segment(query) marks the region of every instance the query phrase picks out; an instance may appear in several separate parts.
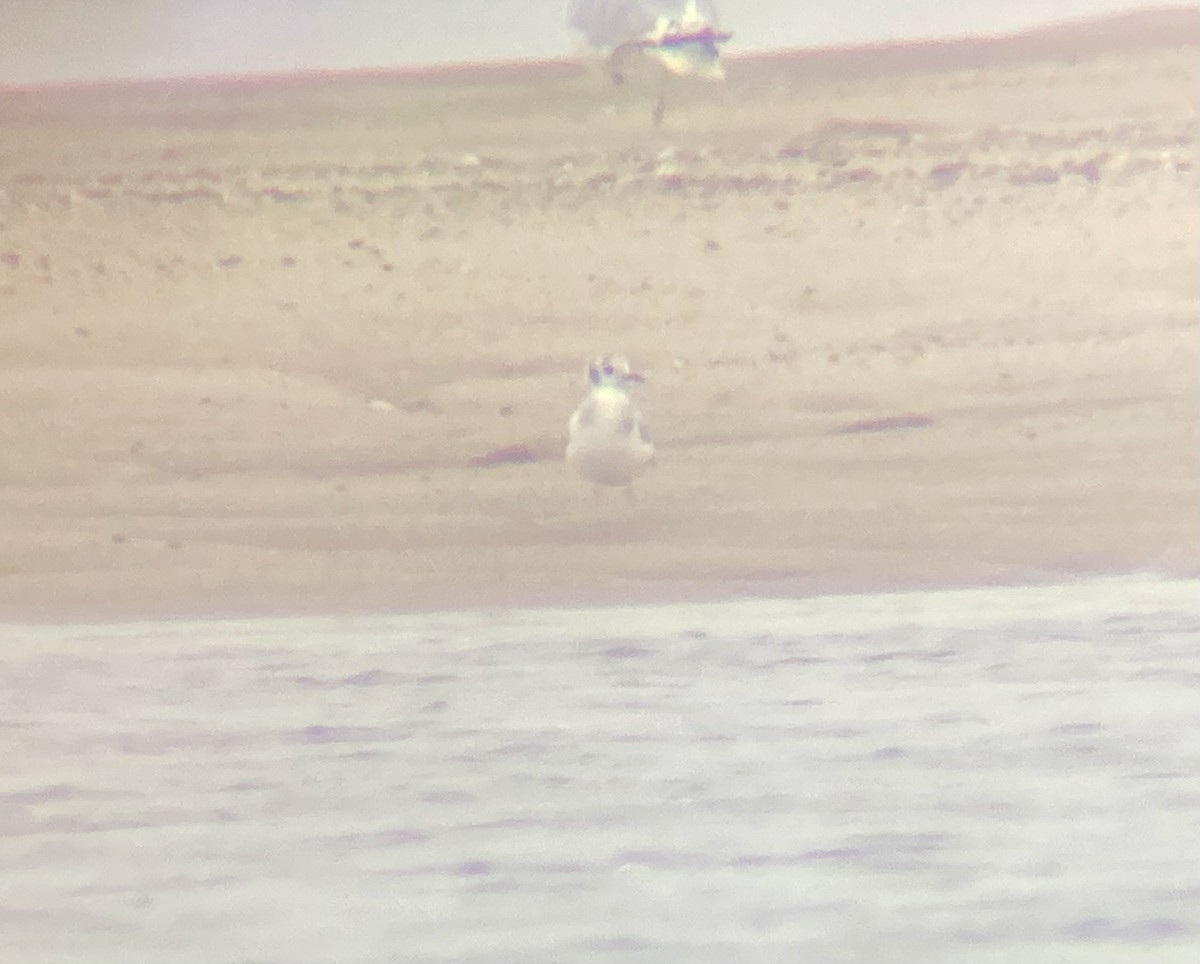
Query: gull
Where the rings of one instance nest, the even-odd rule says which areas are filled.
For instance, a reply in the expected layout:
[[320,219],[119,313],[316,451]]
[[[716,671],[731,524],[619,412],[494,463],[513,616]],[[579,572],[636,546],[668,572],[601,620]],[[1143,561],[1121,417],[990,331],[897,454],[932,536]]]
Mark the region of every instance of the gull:
[[733,34],[716,27],[718,17],[713,0],[571,0],[567,15],[568,29],[584,38],[589,46],[607,57],[610,77],[614,84],[622,84],[642,60],[654,61],[661,70],[659,97],[651,115],[655,130],[661,126],[665,114],[668,77],[691,77],[712,81],[724,80],[725,72],[720,57],[720,45],[730,40]]
[[632,481],[654,463],[654,446],[630,393],[631,387],[643,381],[643,376],[631,370],[625,356],[607,353],[596,358],[587,366],[585,374],[590,389],[570,418],[566,460],[582,477],[595,485],[597,497],[601,486],[624,486],[632,499]]

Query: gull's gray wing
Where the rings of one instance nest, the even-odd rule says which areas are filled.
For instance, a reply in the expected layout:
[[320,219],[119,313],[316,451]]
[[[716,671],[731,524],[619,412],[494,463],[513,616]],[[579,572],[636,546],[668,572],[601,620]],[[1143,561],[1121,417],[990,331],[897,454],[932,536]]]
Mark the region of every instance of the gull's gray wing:
[[609,49],[641,36],[655,24],[655,17],[640,0],[572,0],[568,10],[567,26],[583,35],[591,46],[601,49]]

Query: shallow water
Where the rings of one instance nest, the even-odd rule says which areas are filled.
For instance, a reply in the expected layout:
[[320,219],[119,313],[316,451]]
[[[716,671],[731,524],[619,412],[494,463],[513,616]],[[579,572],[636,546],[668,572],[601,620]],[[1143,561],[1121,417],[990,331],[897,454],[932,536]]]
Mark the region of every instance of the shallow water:
[[635,961],[1195,961],[1200,938],[1200,582],[1137,577],[1039,589],[997,589],[659,607],[56,627],[0,626],[0,868],[0,961],[153,962]]

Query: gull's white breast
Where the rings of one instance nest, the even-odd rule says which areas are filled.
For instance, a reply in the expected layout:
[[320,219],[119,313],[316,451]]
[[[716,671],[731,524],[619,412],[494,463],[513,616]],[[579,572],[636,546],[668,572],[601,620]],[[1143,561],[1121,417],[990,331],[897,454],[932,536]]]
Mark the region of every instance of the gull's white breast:
[[654,448],[639,412],[627,393],[617,388],[602,386],[594,390],[583,400],[570,419],[566,459],[587,479],[599,485],[627,485],[653,463]]

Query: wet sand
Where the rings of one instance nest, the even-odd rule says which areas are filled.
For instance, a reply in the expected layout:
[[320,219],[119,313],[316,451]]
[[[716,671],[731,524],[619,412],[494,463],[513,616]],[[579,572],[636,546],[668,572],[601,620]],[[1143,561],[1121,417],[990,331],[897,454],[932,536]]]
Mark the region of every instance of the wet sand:
[[[105,618],[176,613],[299,612],[670,599],[1047,580],[1123,570],[1200,573],[1200,196],[1196,165],[1200,17],[1170,11],[992,40],[734,59],[723,88],[674,88],[663,131],[650,131],[651,79],[611,89],[593,69],[570,63],[435,72],[156,83],[0,92],[0,446],[0,619]],[[650,375],[640,397],[660,455],[631,505],[617,492],[600,501],[561,464],[566,419],[579,397],[585,358],[621,349]]]
[[7,770],[0,796],[0,928],[7,961],[35,964],[100,961],[421,964],[737,962],[1195,962],[1200,941],[1200,819],[1199,582],[1120,577],[1082,585],[595,609],[389,615],[0,628],[0,720]]

